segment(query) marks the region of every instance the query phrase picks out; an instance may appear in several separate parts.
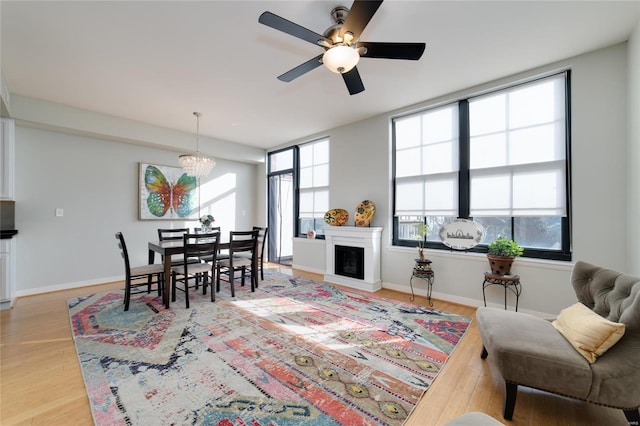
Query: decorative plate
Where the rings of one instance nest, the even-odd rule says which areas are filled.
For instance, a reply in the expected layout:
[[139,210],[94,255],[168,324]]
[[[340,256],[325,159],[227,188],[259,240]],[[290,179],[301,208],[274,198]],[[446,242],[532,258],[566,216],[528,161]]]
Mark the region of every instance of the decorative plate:
[[482,240],[484,233],[483,227],[479,224],[467,219],[457,219],[444,225],[440,228],[439,235],[443,243],[448,247],[458,250],[466,250],[475,247]]
[[356,226],[361,227],[365,227],[369,225],[375,215],[376,208],[374,202],[369,200],[363,200],[356,208],[354,218]]
[[331,209],[325,213],[324,217],[324,221],[328,224],[332,226],[341,226],[347,223],[349,217],[349,213],[344,209]]

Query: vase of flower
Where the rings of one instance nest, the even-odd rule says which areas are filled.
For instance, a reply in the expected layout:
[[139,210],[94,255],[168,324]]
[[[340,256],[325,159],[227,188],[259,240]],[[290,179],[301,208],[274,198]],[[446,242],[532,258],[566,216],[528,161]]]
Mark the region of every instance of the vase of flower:
[[203,233],[208,233],[212,231],[212,225],[215,220],[213,216],[209,214],[208,215],[202,216],[199,220],[201,224],[201,229]]

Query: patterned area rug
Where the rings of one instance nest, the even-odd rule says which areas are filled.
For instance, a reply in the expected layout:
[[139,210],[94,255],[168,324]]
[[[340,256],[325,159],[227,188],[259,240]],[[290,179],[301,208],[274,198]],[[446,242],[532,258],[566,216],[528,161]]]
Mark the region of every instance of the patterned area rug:
[[207,295],[191,294],[191,309],[185,309],[181,294],[168,312],[154,294],[133,296],[129,312],[123,312],[123,293],[117,291],[70,299],[68,304],[75,343],[96,425],[148,424],[237,425],[401,425],[436,376],[468,327],[471,319],[423,307],[389,300],[364,292],[339,290],[327,284],[265,270],[265,279],[253,294],[248,286],[236,288],[236,298],[230,298],[227,285],[212,303]]

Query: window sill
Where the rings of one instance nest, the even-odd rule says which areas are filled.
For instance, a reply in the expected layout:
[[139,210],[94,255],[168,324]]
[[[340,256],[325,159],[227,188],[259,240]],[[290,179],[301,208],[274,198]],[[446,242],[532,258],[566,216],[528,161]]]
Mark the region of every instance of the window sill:
[[[426,258],[456,258],[468,261],[483,262],[487,262],[486,253],[469,252],[450,250],[423,249]],[[572,261],[563,261],[523,257],[519,257],[517,261],[520,266],[531,267],[545,269],[566,271],[572,269],[574,264]],[[411,254],[418,258],[417,247],[392,246],[388,245],[385,251],[393,253],[402,253]]]

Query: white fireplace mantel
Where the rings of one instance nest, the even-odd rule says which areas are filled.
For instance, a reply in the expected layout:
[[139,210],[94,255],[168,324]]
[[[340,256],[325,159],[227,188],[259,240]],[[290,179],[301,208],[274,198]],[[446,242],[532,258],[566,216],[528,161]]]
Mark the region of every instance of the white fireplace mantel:
[[[374,292],[381,289],[380,265],[381,259],[381,241],[382,227],[329,226],[324,228],[326,244],[326,268],[324,278],[325,281],[367,291]],[[364,248],[364,278],[362,280],[335,274],[335,245]]]

